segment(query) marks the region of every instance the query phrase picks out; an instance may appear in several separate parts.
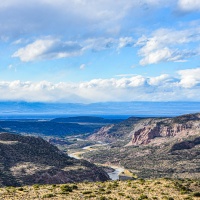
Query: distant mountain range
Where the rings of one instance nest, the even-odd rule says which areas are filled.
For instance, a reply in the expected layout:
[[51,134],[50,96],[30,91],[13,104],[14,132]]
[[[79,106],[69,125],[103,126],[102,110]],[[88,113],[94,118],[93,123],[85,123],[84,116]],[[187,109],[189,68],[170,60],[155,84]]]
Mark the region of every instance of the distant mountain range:
[[0,102],[0,117],[3,118],[50,118],[72,116],[91,116],[89,115],[96,116],[107,116],[107,118],[119,118],[118,115],[127,115],[123,117],[126,118],[129,116],[176,116],[184,114],[199,112],[200,102],[111,102],[99,103],[85,104],[63,103],[40,103],[18,102]]

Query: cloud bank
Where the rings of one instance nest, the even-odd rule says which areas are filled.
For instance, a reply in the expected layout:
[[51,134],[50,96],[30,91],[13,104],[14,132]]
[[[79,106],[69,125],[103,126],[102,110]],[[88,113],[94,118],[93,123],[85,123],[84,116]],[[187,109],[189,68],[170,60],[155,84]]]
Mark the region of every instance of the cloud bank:
[[0,96],[0,100],[18,100],[44,102],[71,102],[75,103],[80,102],[88,103],[95,102],[118,101],[171,101],[182,100],[182,99],[190,101],[200,101],[200,79],[198,75],[200,74],[200,68],[193,69],[181,70],[177,72],[178,77],[173,77],[167,74],[163,74],[156,77],[146,77],[139,75],[135,75],[128,77],[105,79],[94,79],[90,81],[77,84],[78,83],[68,83],[64,82],[56,83],[51,83],[46,81],[36,82],[28,82],[14,81],[10,82],[0,81],[0,93],[5,95]]

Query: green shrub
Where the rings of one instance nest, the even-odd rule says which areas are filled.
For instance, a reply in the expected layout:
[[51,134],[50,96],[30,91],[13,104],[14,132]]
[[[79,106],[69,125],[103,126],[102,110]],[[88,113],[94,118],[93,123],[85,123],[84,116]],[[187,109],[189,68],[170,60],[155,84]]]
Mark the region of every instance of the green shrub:
[[121,192],[119,192],[118,195],[123,196],[125,196],[125,194]]
[[91,191],[85,191],[81,193],[85,194],[91,194],[93,192]]
[[38,188],[39,190],[40,185],[39,184],[35,184],[34,186],[33,184],[33,188],[37,190]]
[[71,186],[73,190],[74,189],[78,189],[78,186],[74,184],[74,185]]
[[106,190],[103,188],[99,188],[99,191],[103,191],[102,192]]
[[91,198],[96,197],[96,195],[92,194],[87,197]]
[[194,192],[193,195],[195,197],[200,197],[200,192]]
[[108,200],[105,196],[101,196],[99,200]]
[[18,191],[24,191],[24,188],[20,187],[19,189],[18,187]]
[[138,199],[139,200],[149,199],[148,198],[148,196],[143,194],[142,193]]
[[56,196],[54,194],[51,193],[43,195],[43,198],[50,198]]
[[68,185],[62,185],[60,188],[62,192],[63,193],[68,192],[72,192],[73,191],[72,187],[71,187]]

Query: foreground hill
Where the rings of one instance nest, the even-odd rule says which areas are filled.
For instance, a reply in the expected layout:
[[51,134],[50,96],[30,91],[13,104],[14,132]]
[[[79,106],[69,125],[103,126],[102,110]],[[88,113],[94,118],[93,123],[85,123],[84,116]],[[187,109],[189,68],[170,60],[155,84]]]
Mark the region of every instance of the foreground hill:
[[0,133],[0,186],[6,186],[29,185],[38,183],[41,184],[50,184],[71,182],[90,181],[104,181],[109,179],[108,175],[102,170],[93,164],[83,160],[78,160],[69,157],[65,154],[60,151],[54,146],[42,139],[38,138],[7,133]]
[[200,113],[187,115],[172,118],[151,118],[135,120],[131,118],[120,123],[120,124],[104,127],[99,131],[90,137],[91,140],[97,140],[108,141],[111,143],[103,148],[104,149],[97,151],[93,151],[83,154],[83,157],[95,163],[109,163],[123,166],[131,171],[141,178],[156,178],[160,177],[183,178],[200,178]]
[[181,180],[164,179],[150,180],[144,180],[140,180],[126,181],[114,181],[90,183],[67,184],[61,185],[41,185],[27,186],[15,188],[12,187],[8,188],[0,188],[0,195],[2,199],[6,200],[17,199],[15,200],[28,199],[41,199],[64,200],[79,200],[83,199],[100,200],[143,200],[147,199],[154,200],[196,200],[200,199],[200,182],[197,180],[191,180],[187,179]]

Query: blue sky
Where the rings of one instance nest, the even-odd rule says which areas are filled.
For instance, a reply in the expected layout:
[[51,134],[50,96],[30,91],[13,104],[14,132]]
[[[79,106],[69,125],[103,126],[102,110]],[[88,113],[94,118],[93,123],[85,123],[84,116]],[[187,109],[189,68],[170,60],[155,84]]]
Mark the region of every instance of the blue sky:
[[200,47],[200,5],[198,0],[128,0],[124,1],[118,0],[30,0],[26,2],[22,0],[7,0],[0,3],[0,49],[0,100],[25,101],[88,103],[95,102],[118,101],[200,101],[200,67],[199,63]]

